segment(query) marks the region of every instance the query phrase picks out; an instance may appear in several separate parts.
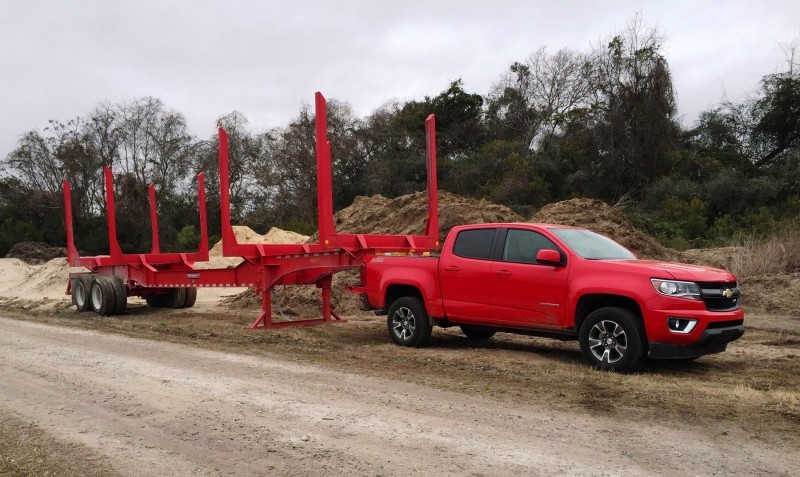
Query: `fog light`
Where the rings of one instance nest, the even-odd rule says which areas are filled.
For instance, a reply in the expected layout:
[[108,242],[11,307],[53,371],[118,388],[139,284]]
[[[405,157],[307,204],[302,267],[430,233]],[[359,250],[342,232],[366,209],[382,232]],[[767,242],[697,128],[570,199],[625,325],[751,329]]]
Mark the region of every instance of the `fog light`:
[[690,333],[693,330],[697,323],[696,319],[669,317],[668,320],[668,326],[670,331],[675,333],[686,334]]

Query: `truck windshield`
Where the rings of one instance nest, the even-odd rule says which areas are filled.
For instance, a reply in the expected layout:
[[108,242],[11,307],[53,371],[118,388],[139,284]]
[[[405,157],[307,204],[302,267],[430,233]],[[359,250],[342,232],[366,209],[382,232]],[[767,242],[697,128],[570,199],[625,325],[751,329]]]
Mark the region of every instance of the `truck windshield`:
[[588,230],[578,229],[555,228],[550,231],[562,240],[576,253],[582,258],[592,260],[635,259],[637,258],[629,251],[619,244],[608,238]]

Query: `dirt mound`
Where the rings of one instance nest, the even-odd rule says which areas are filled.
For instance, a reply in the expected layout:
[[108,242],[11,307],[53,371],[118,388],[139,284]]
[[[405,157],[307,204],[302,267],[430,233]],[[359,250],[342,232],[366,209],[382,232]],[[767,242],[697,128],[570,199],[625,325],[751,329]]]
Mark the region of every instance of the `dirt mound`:
[[611,206],[600,200],[576,198],[547,205],[534,214],[530,222],[568,225],[586,228],[607,236],[613,239],[631,250],[643,259],[666,260],[673,260],[678,256],[677,252],[661,245],[653,238],[633,226],[624,219],[619,209]]
[[800,293],[800,274],[784,274],[772,276],[765,276],[746,278],[740,280],[742,291],[742,303],[746,311],[753,311],[785,315],[796,317],[800,314],[800,304],[796,298]]
[[[232,226],[238,244],[294,244],[303,243],[307,241],[309,237],[304,235],[274,227],[273,227],[265,234],[259,234],[246,226]],[[218,241],[208,252],[211,257],[222,257],[222,242]]]
[[737,262],[741,260],[742,255],[747,251],[742,247],[730,246],[728,247],[702,249],[691,249],[680,252],[680,261],[686,263],[707,266],[727,270],[733,270]]
[[[306,318],[321,316],[321,290],[312,285],[298,286],[276,287],[272,293],[272,300],[273,318],[279,321],[283,315],[287,318],[301,317]],[[360,311],[360,301],[357,295],[344,290],[345,284],[357,284],[359,280],[359,272],[354,269],[334,274],[331,289],[331,300],[332,308],[338,313],[345,316],[350,316]],[[250,288],[236,295],[223,299],[222,303],[232,307],[242,308],[246,307],[255,309],[261,307],[261,296]]]
[[[335,221],[337,232],[345,233],[420,235],[424,233],[427,216],[427,192],[418,192],[391,199],[378,195],[368,197],[360,196],[355,198],[353,204],[335,214]],[[467,198],[441,190],[438,195],[439,203],[439,236],[442,241],[453,226],[465,224],[496,222],[521,222],[523,218],[507,207],[482,200]],[[310,241],[316,241],[315,234]]]
[[[423,235],[427,216],[427,197],[425,192],[419,192],[391,199],[378,195],[368,197],[360,196],[348,207],[334,214],[337,232],[346,233]],[[453,226],[465,224],[493,222],[518,222],[524,219],[507,207],[480,200],[466,198],[447,192],[439,191],[439,236],[442,241]],[[273,308],[275,317],[279,318],[281,309],[285,315],[299,315],[318,314],[321,307],[320,290],[313,286],[277,287],[273,293]],[[332,286],[332,305],[337,312],[347,315],[357,312],[361,307],[357,296],[344,290],[345,283],[358,283],[358,271],[351,271],[334,274]],[[260,298],[250,290],[225,301],[233,306],[260,306]],[[316,234],[307,241],[312,243],[319,240]]]
[[65,247],[55,247],[42,242],[20,242],[13,245],[7,254],[5,258],[17,258],[29,264],[36,265],[45,263],[55,258],[64,257],[68,254]]

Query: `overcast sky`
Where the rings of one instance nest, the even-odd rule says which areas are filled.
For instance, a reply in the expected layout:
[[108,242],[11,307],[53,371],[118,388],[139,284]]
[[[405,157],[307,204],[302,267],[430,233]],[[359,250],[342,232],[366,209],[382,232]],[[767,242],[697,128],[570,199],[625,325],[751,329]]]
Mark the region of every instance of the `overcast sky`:
[[406,100],[436,95],[460,76],[468,91],[485,94],[512,62],[522,60],[539,47],[585,49],[624,27],[633,14],[640,11],[646,23],[656,24],[667,37],[664,51],[671,67],[683,123],[692,124],[700,111],[718,102],[724,93],[733,100],[757,88],[759,79],[782,65],[783,57],[780,45],[800,36],[800,1],[513,1],[292,1],[78,1],[0,0],[0,158],[12,150],[22,132],[45,127],[49,119],[65,120],[86,115],[101,101],[118,102],[142,96],[154,96],[186,116],[191,133],[203,137],[213,135],[215,119],[234,110],[242,112],[257,130],[286,125],[318,89],[328,97],[348,101],[362,117],[390,99]]

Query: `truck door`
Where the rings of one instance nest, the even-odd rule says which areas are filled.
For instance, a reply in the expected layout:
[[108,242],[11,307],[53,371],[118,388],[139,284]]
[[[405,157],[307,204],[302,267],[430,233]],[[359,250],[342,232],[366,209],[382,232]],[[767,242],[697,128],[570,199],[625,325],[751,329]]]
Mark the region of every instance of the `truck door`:
[[442,254],[439,265],[439,280],[445,314],[449,319],[460,322],[485,322],[490,319],[491,302],[489,284],[493,278],[491,256],[497,228],[480,228],[459,231],[451,252]]
[[[554,243],[541,233],[531,230],[509,228],[500,239],[504,241],[499,259],[493,263],[491,284],[492,306],[492,320],[512,326],[559,326],[563,324],[565,315],[568,269],[566,265],[566,254]],[[538,263],[536,259],[537,253],[543,249],[558,250],[562,257],[562,266]]]

